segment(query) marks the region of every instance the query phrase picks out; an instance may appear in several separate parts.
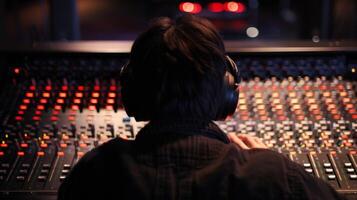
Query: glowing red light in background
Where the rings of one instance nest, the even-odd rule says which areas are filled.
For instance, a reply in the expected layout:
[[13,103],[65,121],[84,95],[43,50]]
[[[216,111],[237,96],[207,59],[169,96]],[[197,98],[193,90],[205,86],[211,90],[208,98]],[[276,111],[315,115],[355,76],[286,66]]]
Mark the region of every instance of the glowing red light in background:
[[215,12],[215,13],[224,11],[224,7],[223,3],[217,2],[213,2],[208,4],[208,8],[211,12]]
[[229,12],[233,12],[240,13],[244,12],[245,10],[246,9],[244,4],[232,1],[230,2],[226,2],[224,5],[225,10]]
[[201,12],[202,8],[200,4],[198,3],[187,2],[183,2],[179,4],[179,9],[181,12],[185,12],[189,13],[196,14],[200,12]]
[[14,68],[14,72],[15,74],[19,74],[20,73],[20,69],[21,68],[18,67]]

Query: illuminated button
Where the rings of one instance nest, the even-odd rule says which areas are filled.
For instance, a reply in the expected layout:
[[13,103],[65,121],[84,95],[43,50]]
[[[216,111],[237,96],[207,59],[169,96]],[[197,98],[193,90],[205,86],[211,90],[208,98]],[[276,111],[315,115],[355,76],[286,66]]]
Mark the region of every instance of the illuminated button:
[[2,151],[0,151],[0,156],[4,156],[4,152]]
[[27,109],[27,105],[20,105],[19,109],[20,108],[22,110],[26,110]]
[[333,173],[333,169],[331,168],[326,168],[325,171],[327,173]]
[[25,104],[29,104],[30,103],[30,99],[23,99],[23,103]]
[[86,148],[87,146],[87,144],[85,143],[80,143],[79,146],[83,148]]
[[25,155],[24,152],[21,151],[16,154],[19,156],[24,156]]
[[47,148],[48,146],[48,144],[43,142],[43,143],[40,144],[40,147],[43,148]]
[[70,121],[74,121],[75,120],[75,116],[71,115],[69,116],[68,117],[69,122]]
[[307,167],[311,167],[311,164],[309,163],[303,163],[303,166],[307,168]]
[[106,110],[111,111],[113,110],[113,106],[109,105],[107,105],[106,108]]
[[65,180],[66,176],[60,176],[60,181],[61,181]]
[[40,156],[44,156],[45,154],[45,153],[41,151],[36,153],[38,154],[36,155]]
[[112,85],[111,85],[109,89],[109,90],[114,91],[116,90],[116,86]]
[[30,98],[34,97],[34,93],[30,92],[28,92],[24,95],[29,98]]
[[348,168],[345,170],[349,173],[354,173],[355,170],[352,168]]
[[22,143],[19,145],[23,148],[27,148],[28,146],[28,144],[26,143]]
[[68,169],[72,167],[71,166],[70,164],[64,164],[64,169]]
[[46,180],[46,176],[40,175],[39,177],[38,175],[38,179],[41,183],[42,182]]
[[44,105],[38,105],[37,108],[37,110],[44,110],[45,109]]
[[56,103],[57,102],[59,104],[63,104],[64,102],[64,100],[62,99],[57,99]]
[[337,177],[333,174],[331,174],[327,176],[329,180],[333,180]]
[[110,104],[114,104],[115,102],[115,100],[113,99],[107,99],[107,103]]
[[76,95],[75,96],[78,98],[82,98],[83,97],[83,93],[78,92],[74,94]]
[[25,112],[22,110],[20,110],[16,113],[18,113],[18,115],[23,115]]
[[80,104],[81,103],[81,99],[75,99],[72,101],[76,104]]
[[313,172],[312,168],[306,168],[305,171],[309,173],[312,173]]
[[40,102],[41,104],[45,104],[49,101],[46,99],[40,99]]
[[87,108],[91,111],[97,110],[95,109],[97,108],[93,105],[91,105]]
[[98,100],[96,99],[92,99],[91,98],[90,103],[95,104],[99,103],[98,102]]
[[64,152],[59,152],[56,154],[60,157],[63,157],[64,156]]
[[63,169],[62,172],[62,174],[68,174],[69,172],[69,170],[67,169]]
[[355,174],[351,174],[349,175],[350,179],[354,180],[357,179],[357,175]]
[[68,86],[65,85],[61,87],[62,91],[67,91],[68,90]]
[[100,86],[96,85],[95,84],[94,89],[95,91],[99,91],[100,90]]
[[34,116],[31,118],[35,121],[40,121],[41,117],[40,119],[40,116]]
[[20,169],[19,172],[21,174],[27,174],[28,172],[28,170],[26,169]]
[[67,144],[65,143],[61,143],[60,146],[62,148],[66,148],[67,146]]
[[60,105],[55,105],[54,108],[56,110],[61,110],[62,108],[62,106]]
[[72,105],[71,108],[73,110],[79,110],[79,106],[77,105]]
[[349,162],[345,162],[344,165],[346,167],[351,167],[352,165],[353,164]]
[[66,98],[67,94],[63,92],[60,92],[59,95],[59,97],[64,98]]
[[115,98],[116,97],[116,93],[110,92],[109,94],[108,92],[108,97],[111,98]]
[[25,179],[25,177],[23,176],[16,176],[16,180],[20,181],[24,181]]
[[50,97],[50,93],[46,92],[45,91],[42,95],[43,97],[48,98]]
[[29,90],[33,90],[31,91],[36,90],[36,87],[33,85],[31,85],[29,88]]
[[93,92],[95,93],[92,93],[92,97],[97,98],[101,95],[97,92]]
[[84,90],[84,86],[79,86],[76,88],[80,91],[83,91]]

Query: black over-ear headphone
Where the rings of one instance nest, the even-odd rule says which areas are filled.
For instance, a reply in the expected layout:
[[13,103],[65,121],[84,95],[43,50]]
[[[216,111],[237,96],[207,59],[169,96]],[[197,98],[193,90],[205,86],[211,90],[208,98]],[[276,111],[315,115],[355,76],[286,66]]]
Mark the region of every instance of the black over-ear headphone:
[[[122,66],[120,74],[121,93],[122,99],[123,104],[128,116],[133,117],[138,121],[147,121],[152,119],[153,114],[151,110],[153,108],[140,108],[144,106],[141,102],[145,100],[137,98],[137,91],[132,87],[133,81],[132,69],[130,66],[130,62],[128,62]],[[238,87],[241,80],[240,72],[235,62],[227,55],[226,58],[226,71],[224,77],[224,87],[225,89],[222,104],[218,110],[215,120],[224,120],[227,116],[231,116],[235,112],[237,105],[239,97],[239,92]]]

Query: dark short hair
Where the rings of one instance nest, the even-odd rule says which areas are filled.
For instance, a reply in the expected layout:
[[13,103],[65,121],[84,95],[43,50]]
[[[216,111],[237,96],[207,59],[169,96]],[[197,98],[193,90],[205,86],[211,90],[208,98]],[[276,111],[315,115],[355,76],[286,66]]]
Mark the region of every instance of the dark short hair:
[[222,101],[224,83],[223,79],[225,71],[225,50],[223,42],[218,32],[210,21],[206,19],[191,15],[186,15],[174,20],[165,17],[154,20],[151,24],[150,28],[141,34],[135,41],[132,47],[129,63],[127,67],[131,68],[132,73],[130,90],[135,90],[134,101],[137,112],[143,112],[150,113],[151,119],[168,118],[186,118],[215,119],[221,105]]

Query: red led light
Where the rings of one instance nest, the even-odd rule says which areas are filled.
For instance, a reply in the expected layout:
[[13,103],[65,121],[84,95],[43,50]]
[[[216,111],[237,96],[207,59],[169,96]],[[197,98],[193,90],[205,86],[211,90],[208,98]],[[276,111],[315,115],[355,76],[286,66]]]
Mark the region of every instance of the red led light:
[[218,13],[216,12],[222,12],[224,9],[224,5],[222,3],[218,2],[213,2],[209,4],[208,5],[208,9],[212,12]]
[[87,146],[87,144],[85,143],[80,143],[79,146],[83,148],[86,148]]
[[38,105],[37,108],[37,110],[44,110],[45,109],[44,105]]
[[116,86],[115,85],[111,85],[109,89],[111,91],[115,91],[116,90]]
[[56,110],[61,110],[62,108],[62,106],[60,105],[55,105],[54,108]]
[[78,90],[81,91],[85,90],[84,89],[84,86],[78,86]]
[[68,116],[68,120],[70,121],[74,121],[75,120],[75,116]]
[[75,93],[75,96],[78,98],[82,98],[83,97],[83,93],[79,92]]
[[60,146],[62,148],[66,148],[67,146],[67,144],[65,143],[61,143]]
[[47,148],[48,146],[48,144],[46,143],[41,143],[40,146],[42,148]]
[[60,157],[63,157],[64,156],[64,152],[59,152],[56,154]]
[[30,99],[23,99],[23,103],[25,104],[29,104],[30,103]]
[[87,108],[91,111],[97,110],[96,109],[96,107],[92,105],[91,105]]
[[64,85],[63,87],[62,85],[62,90],[65,91],[69,90],[68,89],[68,86]]
[[108,97],[113,98],[117,97],[116,96],[116,93],[110,92],[109,94],[108,92]]
[[23,151],[22,153],[21,151],[16,154],[19,156],[24,156],[25,155]]
[[95,104],[99,103],[98,102],[98,100],[96,99],[92,99],[91,98],[90,103]]
[[81,103],[81,99],[75,99],[72,101],[76,104],[80,104]]
[[94,92],[93,94],[92,92],[92,97],[97,98],[98,98],[100,94],[98,92]]
[[24,118],[21,116],[16,116],[15,119],[16,121],[20,121]]
[[79,110],[79,106],[77,105],[72,105],[71,108],[73,110]]
[[38,116],[34,116],[31,118],[35,121],[39,121],[40,119],[40,117]]
[[95,91],[99,91],[100,90],[100,86],[96,85],[95,84],[94,89]]
[[49,91],[53,88],[49,85],[47,85],[46,87],[45,85],[45,90],[48,91]]
[[40,156],[44,156],[45,154],[45,153],[41,151],[36,153],[38,154],[36,155]]
[[240,13],[244,12],[245,10],[246,9],[244,4],[235,2],[233,1],[229,2],[228,2],[224,4],[225,10],[229,12],[233,12]]
[[107,99],[107,103],[110,104],[114,104],[115,100],[114,102],[114,99]]
[[29,90],[33,90],[32,91],[36,89],[37,88],[33,85],[32,84],[29,88]]
[[62,99],[57,99],[56,103],[57,102],[59,104],[63,104],[64,102],[64,100]]
[[29,98],[30,98],[34,97],[34,93],[30,92],[28,92],[24,95]]
[[42,104],[46,104],[47,103],[47,99],[40,99],[40,103]]
[[0,146],[4,148],[7,148],[8,146],[9,145],[5,143],[1,143]]
[[20,105],[19,109],[20,107],[20,110],[26,110],[27,109],[27,105]]
[[111,111],[113,110],[113,106],[109,105],[107,105],[106,108],[106,110]]
[[64,92],[60,92],[59,95],[59,97],[64,98],[68,95]]
[[15,74],[19,74],[20,72],[20,68],[16,67],[15,69],[14,67],[14,72]]
[[51,116],[51,121],[58,121],[58,117],[56,116]]
[[27,148],[28,146],[28,144],[26,143],[22,143],[19,145],[23,148]]
[[17,112],[19,115],[23,115],[24,113],[24,111],[20,110]]
[[42,96],[46,98],[49,98],[50,97],[50,93],[46,92],[44,92]]
[[4,152],[2,151],[0,151],[0,156],[4,156]]
[[198,3],[187,2],[183,2],[179,4],[179,10],[182,12],[184,12],[196,14],[200,12],[201,12],[202,8],[200,4]]

